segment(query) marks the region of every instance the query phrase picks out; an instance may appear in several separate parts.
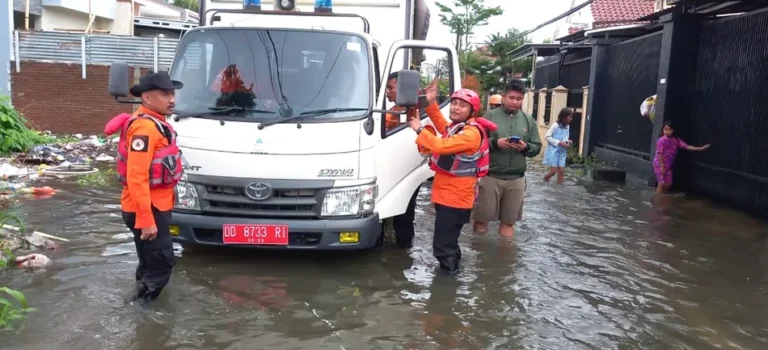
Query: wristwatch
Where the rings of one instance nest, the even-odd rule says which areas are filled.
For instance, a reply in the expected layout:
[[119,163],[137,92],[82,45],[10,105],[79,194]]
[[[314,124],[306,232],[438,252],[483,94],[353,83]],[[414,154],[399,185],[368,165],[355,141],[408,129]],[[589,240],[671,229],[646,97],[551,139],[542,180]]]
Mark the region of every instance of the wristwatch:
[[422,131],[424,129],[423,127],[419,127],[419,128],[415,130],[416,134],[419,135]]

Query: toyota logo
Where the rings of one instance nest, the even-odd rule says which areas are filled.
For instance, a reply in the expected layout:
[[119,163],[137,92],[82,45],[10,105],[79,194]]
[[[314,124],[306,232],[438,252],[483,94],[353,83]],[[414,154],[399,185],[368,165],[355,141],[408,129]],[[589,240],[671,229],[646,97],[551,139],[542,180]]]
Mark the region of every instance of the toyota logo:
[[270,197],[272,193],[272,190],[270,186],[264,183],[260,182],[254,182],[246,185],[245,192],[246,196],[254,200],[264,200]]

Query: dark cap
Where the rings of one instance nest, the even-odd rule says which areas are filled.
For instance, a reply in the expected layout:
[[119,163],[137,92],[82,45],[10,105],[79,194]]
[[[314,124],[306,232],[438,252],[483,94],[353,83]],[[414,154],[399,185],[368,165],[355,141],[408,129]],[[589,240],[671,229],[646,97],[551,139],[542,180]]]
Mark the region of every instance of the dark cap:
[[139,83],[130,88],[130,93],[136,97],[140,97],[142,93],[154,90],[177,90],[183,87],[183,83],[171,79],[168,73],[164,71],[154,73],[150,73],[140,78]]

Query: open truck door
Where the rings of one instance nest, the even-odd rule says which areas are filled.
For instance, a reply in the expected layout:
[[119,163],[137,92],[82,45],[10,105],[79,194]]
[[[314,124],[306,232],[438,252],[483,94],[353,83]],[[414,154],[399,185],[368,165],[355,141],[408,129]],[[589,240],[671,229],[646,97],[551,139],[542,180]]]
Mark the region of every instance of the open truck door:
[[[401,125],[387,127],[386,113],[375,113],[376,132],[381,134],[381,141],[375,145],[375,161],[378,188],[377,209],[381,218],[386,218],[404,213],[411,197],[421,183],[433,176],[433,172],[428,168],[427,158],[419,153],[415,144],[416,134],[408,125],[406,114],[400,114]],[[389,52],[383,72],[383,77],[377,98],[377,108],[388,110],[401,101],[411,102],[415,96],[403,96],[404,93],[413,94],[412,89],[398,79],[397,89],[403,88],[412,91],[397,91],[397,102],[387,101],[387,78],[391,73],[402,72],[401,76],[415,73],[419,74],[419,88],[423,89],[433,80],[438,80],[440,88],[438,100],[443,115],[447,118],[450,106],[449,96],[456,90],[461,88],[457,56],[452,46],[430,43],[419,40],[402,40],[394,43]],[[432,125],[422,107],[417,105],[423,125]],[[404,56],[409,58],[410,66],[405,70],[401,69]]]

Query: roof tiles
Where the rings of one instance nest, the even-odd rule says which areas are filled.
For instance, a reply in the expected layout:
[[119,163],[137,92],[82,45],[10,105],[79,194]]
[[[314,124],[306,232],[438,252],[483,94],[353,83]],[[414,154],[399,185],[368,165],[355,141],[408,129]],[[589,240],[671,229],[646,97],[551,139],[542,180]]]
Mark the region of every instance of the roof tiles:
[[591,5],[592,12],[594,20],[595,27],[601,27],[601,24],[622,24],[635,22],[635,19],[650,14],[654,12],[654,0],[595,0]]

